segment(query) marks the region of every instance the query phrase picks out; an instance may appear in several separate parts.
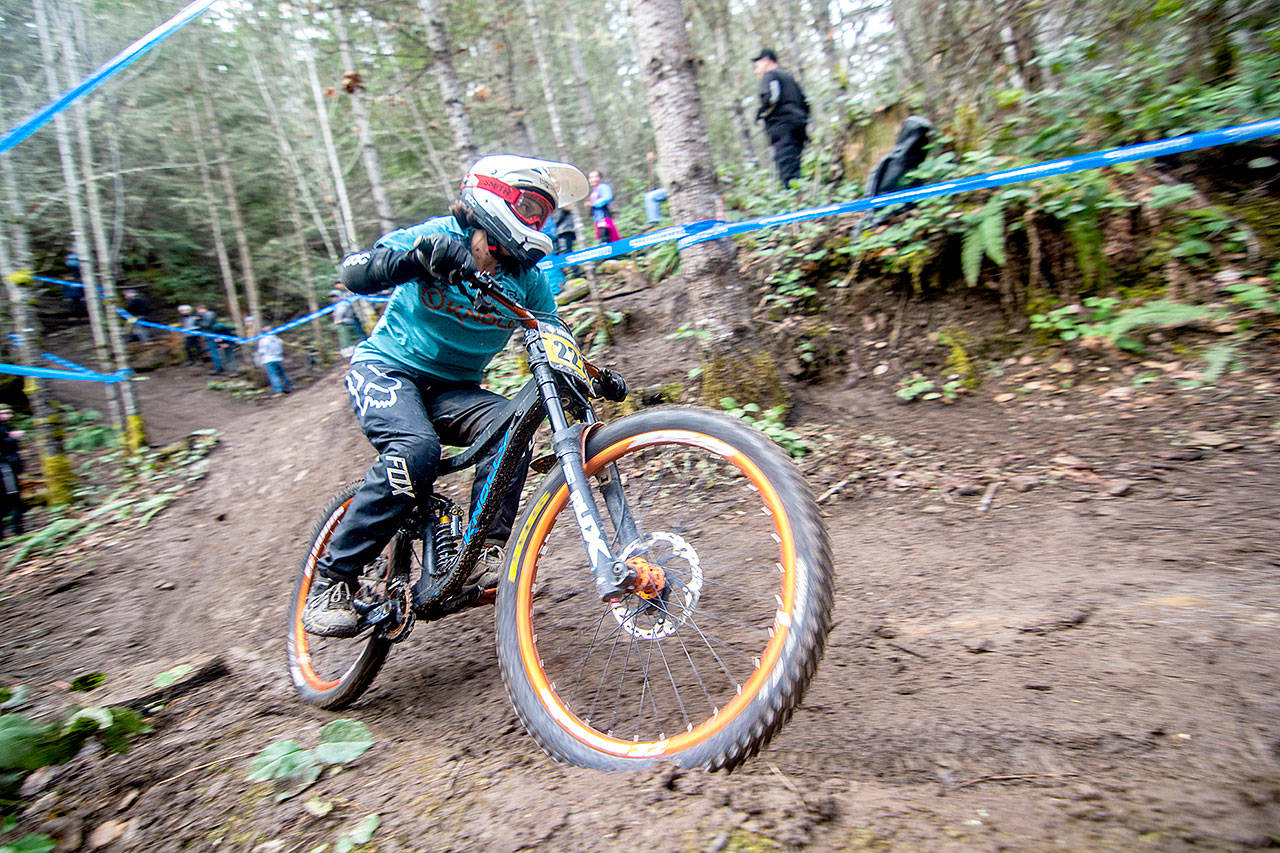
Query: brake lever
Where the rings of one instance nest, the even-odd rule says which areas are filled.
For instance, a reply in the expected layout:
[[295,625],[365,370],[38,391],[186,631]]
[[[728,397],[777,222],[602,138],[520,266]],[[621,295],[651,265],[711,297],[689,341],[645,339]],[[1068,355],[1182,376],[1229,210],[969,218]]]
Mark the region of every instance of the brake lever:
[[470,296],[473,307],[477,313],[483,314],[496,312],[496,306],[488,299],[485,290],[494,286],[495,280],[492,274],[482,271],[478,271],[470,277],[474,288]]

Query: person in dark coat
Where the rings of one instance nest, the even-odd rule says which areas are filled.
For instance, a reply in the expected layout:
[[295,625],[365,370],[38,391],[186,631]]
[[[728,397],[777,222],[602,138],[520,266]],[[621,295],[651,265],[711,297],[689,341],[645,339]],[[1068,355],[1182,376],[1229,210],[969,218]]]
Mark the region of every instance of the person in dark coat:
[[[148,299],[136,290],[127,288],[124,292],[125,304],[125,310],[137,320],[150,321],[150,304]],[[132,335],[141,343],[148,343],[150,339],[150,332],[146,326],[134,324],[132,328]]]
[[10,430],[9,426],[13,413],[9,406],[0,406],[0,539],[4,538],[6,526],[10,527],[15,535],[23,535],[23,509],[19,481],[23,466],[19,451],[18,439],[25,434],[19,430]]
[[774,50],[764,49],[753,59],[755,72],[760,79],[759,99],[760,103],[755,120],[764,122],[781,184],[786,187],[799,176],[802,151],[807,141],[807,124],[809,117],[809,105],[801,88],[792,75],[780,68]]

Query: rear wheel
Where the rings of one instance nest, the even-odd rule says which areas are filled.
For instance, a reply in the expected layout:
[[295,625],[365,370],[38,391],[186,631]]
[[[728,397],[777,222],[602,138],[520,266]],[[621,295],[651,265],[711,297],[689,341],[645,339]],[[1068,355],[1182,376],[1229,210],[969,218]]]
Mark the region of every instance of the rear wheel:
[[[765,745],[796,707],[816,668],[831,623],[832,561],[826,530],[800,475],[779,447],[737,419],[697,409],[654,409],[620,420],[590,435],[585,464],[603,513],[612,550],[626,559],[638,578],[631,591],[615,604],[602,603],[594,594],[593,578],[561,471],[551,474],[521,520],[499,587],[496,618],[500,663],[514,706],[534,738],[556,759],[600,769],[634,769],[661,760],[710,769],[730,769]],[[616,469],[636,523],[630,534],[618,532],[609,518],[599,483]]]
[[[382,666],[392,641],[382,630],[371,628],[352,638],[330,638],[307,634],[302,625],[302,614],[308,594],[316,577],[316,563],[326,551],[334,531],[343,518],[360,483],[356,482],[348,485],[336,496],[320,517],[299,570],[290,604],[287,643],[288,664],[292,683],[306,703],[328,709],[339,709],[356,700],[370,685]],[[399,532],[381,555],[362,572],[356,599],[363,602],[380,601],[387,597],[388,583],[404,572],[407,564],[403,559],[391,559],[403,551]]]

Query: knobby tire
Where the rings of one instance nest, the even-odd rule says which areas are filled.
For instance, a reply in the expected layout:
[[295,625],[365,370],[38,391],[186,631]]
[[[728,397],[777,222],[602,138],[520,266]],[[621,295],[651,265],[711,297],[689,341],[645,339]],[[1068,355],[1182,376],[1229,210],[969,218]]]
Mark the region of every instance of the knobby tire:
[[[363,694],[378,674],[387,656],[391,643],[376,630],[369,630],[351,639],[322,638],[307,634],[302,626],[303,609],[316,572],[316,563],[327,547],[334,529],[345,513],[353,496],[363,481],[356,481],[343,488],[322,513],[314,529],[296,579],[290,605],[286,643],[289,671],[294,686],[304,701],[320,708],[335,710],[348,706]],[[322,646],[346,657],[354,655],[349,665],[339,665],[338,672],[320,671],[324,666],[315,662]],[[387,579],[406,568],[399,559],[387,562]],[[385,553],[396,555],[402,551],[394,539]]]
[[640,534],[628,544],[606,518],[606,535],[614,552],[638,553],[658,569],[665,591],[627,597],[615,608],[598,600],[562,471],[554,469],[520,518],[499,585],[495,618],[499,659],[512,704],[531,735],[556,760],[598,769],[639,769],[665,760],[688,768],[731,769],[766,745],[798,705],[817,667],[831,623],[833,569],[829,540],[816,505],[791,460],[760,432],[731,417],[698,409],[658,407],[621,419],[589,435],[584,463],[603,513],[598,481],[616,465]]

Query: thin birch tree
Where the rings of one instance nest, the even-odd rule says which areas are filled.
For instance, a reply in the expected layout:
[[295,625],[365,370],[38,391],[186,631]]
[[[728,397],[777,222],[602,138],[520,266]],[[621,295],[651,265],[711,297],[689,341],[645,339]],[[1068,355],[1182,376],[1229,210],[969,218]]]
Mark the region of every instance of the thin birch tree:
[[281,158],[287,169],[298,194],[298,200],[306,211],[324,246],[330,260],[336,267],[341,258],[332,240],[328,228],[320,214],[311,191],[310,184],[303,172],[289,135],[286,131],[282,119],[282,112],[272,93],[255,51],[246,44],[248,62],[276,138]]
[[[112,363],[104,329],[101,298],[96,275],[93,251],[85,237],[86,225],[80,182],[65,113],[59,112],[54,117],[54,127],[66,198],[72,226],[72,236],[75,250],[81,261],[80,271],[90,323],[95,359],[102,374],[112,373]],[[34,10],[49,96],[56,99],[61,90],[56,69],[58,64],[57,51],[45,0],[34,0]],[[122,433],[124,425],[118,394],[113,383],[103,383],[108,410],[113,426]]]
[[[94,249],[105,303],[104,322],[116,372],[123,374],[129,370],[129,361],[117,308],[122,303],[116,290],[112,257],[105,223],[102,215],[88,117],[88,104],[82,101],[72,107],[81,159],[81,172],[84,184],[88,224],[94,241]],[[127,379],[116,384],[124,421],[123,443],[130,452],[136,452],[146,446],[145,425],[137,406],[131,383]],[[75,40],[72,35],[72,22],[63,18],[63,59],[67,80],[77,80],[80,74],[75,57]],[[76,29],[83,30],[83,17],[76,14]]]
[[431,53],[431,65],[439,87],[448,123],[453,134],[455,154],[464,173],[477,158],[478,150],[464,103],[464,91],[453,63],[451,46],[445,27],[444,12],[438,0],[417,0],[426,33],[426,41]]
[[364,96],[364,84],[355,60],[345,19],[345,9],[340,6],[333,13],[334,22],[341,60],[344,68],[342,89],[348,96],[355,122],[361,155],[369,181],[371,194],[382,235],[395,230],[394,216],[384,183],[381,165],[374,139],[368,108]]
[[[0,272],[10,306],[12,326],[17,338],[18,361],[27,368],[37,368],[37,354],[43,350],[40,322],[29,289],[32,263],[24,209],[20,199],[14,165],[15,151],[0,156],[0,181],[3,185],[8,228],[0,228]],[[71,502],[76,477],[64,448],[61,421],[51,404],[44,381],[31,375],[24,382],[24,392],[32,411],[37,451],[45,484],[46,502],[51,506],[60,506]]]
[[[261,322],[261,308],[259,291],[253,262],[251,246],[239,200],[237,186],[231,171],[229,152],[224,133],[219,125],[210,95],[211,85],[204,64],[198,61],[196,65],[200,87],[200,93],[207,134],[213,146],[217,162],[218,172],[232,229],[238,252],[248,308],[251,315]],[[237,300],[229,305],[233,323],[239,335],[245,335],[245,325]]]
[[301,48],[306,67],[318,123],[321,131],[321,139],[333,182],[337,208],[339,212],[340,232],[343,254],[348,254],[357,250],[361,246],[355,230],[354,218],[341,165],[339,161],[328,112],[315,62],[313,46],[306,44]]
[[220,210],[216,197],[209,165],[204,130],[194,98],[190,91],[194,86],[188,88],[185,100],[197,159],[197,166],[204,198],[205,208],[209,221],[209,235],[212,239],[214,253],[229,310],[234,318],[240,316],[239,298],[224,235]]

